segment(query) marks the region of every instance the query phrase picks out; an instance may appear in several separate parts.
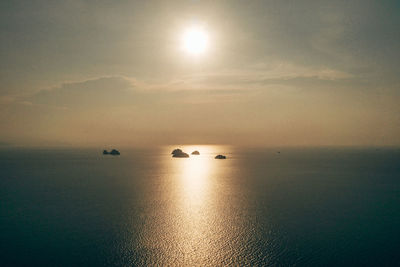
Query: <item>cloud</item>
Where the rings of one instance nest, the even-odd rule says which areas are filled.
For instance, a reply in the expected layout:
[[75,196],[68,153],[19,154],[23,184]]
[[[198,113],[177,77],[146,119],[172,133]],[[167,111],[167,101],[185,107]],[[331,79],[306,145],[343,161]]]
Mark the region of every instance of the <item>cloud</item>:
[[355,78],[352,74],[329,68],[313,68],[282,62],[281,63],[267,64],[263,63],[255,64],[239,69],[233,69],[209,73],[200,73],[181,77],[172,81],[165,86],[176,89],[214,90],[235,90],[247,92],[251,89],[267,89],[269,85],[300,87],[305,85],[309,87],[320,87],[326,85],[339,85],[349,82]]
[[13,101],[22,105],[27,105],[47,107],[51,107],[62,110],[74,109],[79,110],[107,110],[128,107],[140,107],[144,109],[152,109],[156,105],[169,106],[187,104],[241,102],[246,101],[263,91],[265,92],[277,90],[291,89],[295,88],[320,89],[325,87],[334,86],[338,87],[349,82],[354,77],[350,74],[329,68],[321,69],[315,69],[287,63],[271,64],[260,63],[251,65],[240,69],[234,69],[210,73],[200,73],[179,77],[173,80],[156,83],[143,82],[132,78],[121,76],[112,76],[100,77],[78,82],[67,82],[47,90],[42,90],[32,95],[7,99],[8,102]]
[[259,98],[270,98],[268,94],[277,90],[285,92],[289,96],[299,89],[311,91],[316,91],[326,88],[343,88],[355,80],[353,75],[338,70],[327,68],[314,68],[286,63],[260,63],[237,69],[232,69],[215,72],[205,72],[178,77],[169,81],[153,82],[147,82],[123,76],[107,76],[76,82],[67,82],[47,90],[42,90],[29,96],[14,98],[17,103],[25,105],[52,107],[63,110],[73,109],[82,110],[106,110],[133,107],[149,110],[162,106],[167,107],[179,106],[192,104],[245,102],[251,100],[263,101]]
[[[200,103],[231,100],[231,96],[237,96],[246,92],[245,90],[235,90],[227,88],[223,91],[221,86],[214,86],[210,82],[206,85],[199,85],[195,79],[189,78],[184,78],[178,82],[154,83],[150,84],[144,82],[140,82],[134,79],[121,76],[111,76],[92,79],[79,82],[69,82],[47,90],[42,90],[32,95],[14,98],[7,98],[7,103],[13,102],[22,105],[49,107],[66,110],[71,109],[87,110],[120,108],[131,107],[154,108],[154,105],[176,105]],[[189,90],[194,88],[200,90]]]
[[[394,97],[391,106],[389,101],[366,97],[364,92],[349,93],[344,90],[339,94],[334,90],[321,90],[317,82],[339,82],[347,76],[332,72],[320,73],[309,71],[288,72],[272,70],[268,72],[265,67],[260,69],[257,83],[248,78],[252,76],[244,71],[220,73],[213,76],[201,75],[181,78],[181,83],[150,84],[121,76],[102,77],[79,82],[69,82],[48,90],[43,90],[29,96],[8,99],[8,105],[0,105],[0,124],[5,126],[0,136],[3,140],[11,142],[23,141],[28,144],[65,142],[84,145],[113,143],[138,145],[159,143],[166,144],[186,142],[215,142],[219,143],[232,142],[247,144],[251,139],[263,144],[313,143],[313,138],[325,144],[331,142],[341,133],[343,137],[352,132],[364,135],[366,140],[373,140],[378,134],[375,129],[387,129],[388,134],[398,133],[397,126],[390,126],[398,117],[398,105]],[[302,92],[289,89],[301,86],[308,88]],[[179,136],[175,135],[176,129],[182,129]],[[221,79],[218,83],[211,78]],[[375,122],[373,129],[368,126]],[[311,84],[315,90],[310,90]],[[242,84],[235,84],[242,80]]]
[[17,101],[22,104],[32,103],[32,105],[53,106],[67,108],[111,108],[117,106],[124,106],[136,103],[143,97],[143,93],[140,93],[135,84],[135,81],[121,76],[112,76],[108,77],[104,77],[78,82],[65,83],[58,87],[47,90],[42,90],[30,96],[20,97]]

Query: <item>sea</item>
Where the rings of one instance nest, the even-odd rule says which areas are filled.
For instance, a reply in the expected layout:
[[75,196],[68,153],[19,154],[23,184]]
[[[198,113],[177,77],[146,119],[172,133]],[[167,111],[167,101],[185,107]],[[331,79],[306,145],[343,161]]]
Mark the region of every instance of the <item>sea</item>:
[[[201,155],[192,155],[188,158],[172,158],[171,152],[177,145],[146,149],[116,148],[122,153],[118,156],[101,154],[104,148],[17,148],[5,147],[0,149],[0,266],[400,266],[400,148],[329,147],[307,148],[246,148],[212,145],[178,146],[188,154],[197,149]],[[227,155],[227,159],[214,159],[217,154]]]

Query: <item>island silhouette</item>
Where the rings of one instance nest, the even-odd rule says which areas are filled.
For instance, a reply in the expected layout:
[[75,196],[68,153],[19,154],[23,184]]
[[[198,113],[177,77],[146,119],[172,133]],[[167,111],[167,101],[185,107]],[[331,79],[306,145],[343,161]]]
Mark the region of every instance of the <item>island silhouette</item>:
[[189,156],[188,154],[184,152],[180,149],[176,148],[178,149],[175,149],[170,153],[174,156],[172,157],[184,158],[188,158]]
[[109,153],[107,150],[103,150],[103,155],[120,155],[120,152],[118,150],[114,149],[112,149]]

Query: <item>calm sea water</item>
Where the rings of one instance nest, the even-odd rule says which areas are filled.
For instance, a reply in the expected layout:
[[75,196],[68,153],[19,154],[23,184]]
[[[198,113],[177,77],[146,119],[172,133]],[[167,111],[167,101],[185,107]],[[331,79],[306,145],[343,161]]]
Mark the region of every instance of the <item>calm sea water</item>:
[[[279,153],[271,149],[247,150],[215,146],[182,147],[186,153],[198,149],[202,155],[188,158],[170,158],[171,147],[149,150],[121,150],[121,156],[103,156],[99,150],[0,149],[0,265],[59,266],[126,266],[177,265],[200,266],[234,265],[263,266],[394,266],[400,263],[400,149],[282,149]],[[213,159],[218,152],[229,156],[226,160]]]

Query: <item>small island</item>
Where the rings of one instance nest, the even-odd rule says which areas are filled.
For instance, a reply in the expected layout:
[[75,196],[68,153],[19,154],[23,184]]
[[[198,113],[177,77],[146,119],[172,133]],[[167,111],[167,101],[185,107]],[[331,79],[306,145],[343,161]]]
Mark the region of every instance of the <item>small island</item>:
[[226,159],[226,156],[222,155],[218,155],[214,158],[217,159]]
[[194,151],[190,154],[195,155],[200,155],[200,152],[196,150],[197,151]]
[[181,149],[177,148],[175,149],[170,153],[173,155],[178,153],[182,153],[183,151]]
[[114,149],[112,149],[109,153],[107,150],[103,150],[103,155],[120,155],[120,152],[118,150]]
[[189,156],[188,154],[184,152],[180,149],[174,149],[171,154],[174,156],[172,157],[184,158],[188,158]]

